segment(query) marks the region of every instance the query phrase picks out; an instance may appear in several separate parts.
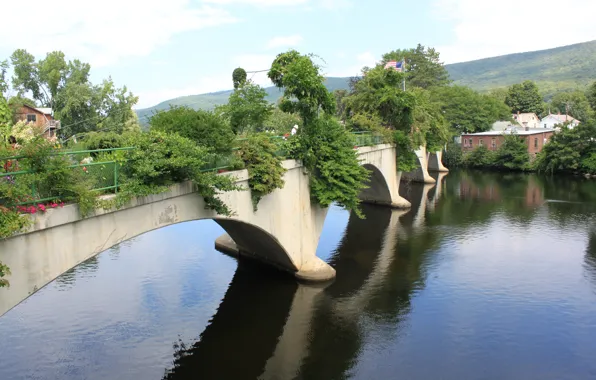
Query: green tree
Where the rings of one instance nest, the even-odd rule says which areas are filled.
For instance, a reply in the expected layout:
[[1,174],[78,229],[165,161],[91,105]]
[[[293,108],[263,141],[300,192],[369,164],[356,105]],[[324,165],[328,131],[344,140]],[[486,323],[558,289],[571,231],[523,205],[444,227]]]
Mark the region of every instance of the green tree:
[[264,130],[280,135],[282,135],[290,132],[296,124],[300,129],[303,125],[301,117],[297,114],[286,113],[282,111],[277,107],[273,109],[271,113],[264,122]]
[[246,71],[242,68],[236,68],[233,72],[233,81],[234,89],[237,89],[245,84],[247,80],[247,75]]
[[440,105],[443,114],[453,132],[458,135],[462,133],[472,133],[486,131],[491,129],[493,123],[500,120],[511,120],[511,114],[509,108],[503,103],[493,96],[478,93],[470,88],[461,86],[449,86],[431,89],[431,99]]
[[213,149],[216,153],[227,153],[231,152],[235,136],[228,123],[221,117],[210,111],[196,110],[186,107],[174,107],[169,110],[156,113],[151,117],[149,122],[151,130],[168,133],[175,133],[181,136],[189,139],[201,146]]
[[237,134],[242,134],[248,132],[261,132],[264,128],[264,122],[270,115],[274,106],[264,98],[268,95],[265,90],[252,82],[248,81],[236,88],[229,98],[228,104],[218,107],[216,111],[228,119],[233,131]]
[[529,163],[529,158],[528,147],[525,141],[517,135],[514,134],[510,135],[506,135],[503,143],[496,152],[494,166],[500,168],[511,170],[523,170],[527,168]]
[[549,105],[551,112],[555,113],[559,112],[563,114],[567,114],[581,121],[587,121],[594,116],[594,112],[591,108],[590,104],[584,92],[578,90],[571,92],[561,92],[556,94],[552,99]]
[[5,61],[0,61],[0,95],[2,95],[8,90],[9,86],[7,81],[6,78],[7,71],[9,67],[9,65],[8,61],[4,60]]
[[449,74],[440,59],[440,53],[433,48],[427,47],[419,44],[416,48],[404,50],[401,49],[390,52],[383,55],[381,65],[383,66],[388,62],[393,60],[398,61],[405,60],[406,64],[406,79],[407,85],[427,89],[432,87],[448,85],[450,83]]
[[560,132],[553,135],[548,143],[538,155],[535,165],[538,170],[551,173],[556,172],[569,172],[573,173],[578,172],[596,174],[596,142],[593,137],[596,136],[596,123],[589,121],[578,125],[574,128],[562,127]]
[[320,110],[329,114],[334,114],[335,110],[335,100],[332,95],[325,86],[325,79],[320,72],[320,67],[311,60],[312,56],[303,55],[295,50],[291,50],[287,52],[279,54],[273,62],[268,74],[275,86],[285,91],[279,103],[279,108],[285,112],[298,114],[302,117],[305,128],[309,128],[310,123],[317,119]]
[[596,81],[589,86],[587,91],[586,92],[586,96],[589,102],[592,109],[592,110],[596,112]]
[[347,116],[346,113],[346,106],[344,100],[347,97],[349,93],[346,89],[342,89],[333,91],[336,103],[336,115],[340,120],[345,121]]
[[371,129],[365,126],[367,121],[379,121],[378,128],[386,128],[410,132],[412,127],[416,97],[412,92],[403,91],[401,84],[404,75],[394,70],[387,70],[382,66],[378,66],[372,69],[365,69],[364,74],[360,80],[354,82],[351,93],[343,101],[346,107],[346,112],[350,114],[352,123],[359,129]]
[[505,101],[505,102],[511,109],[511,113],[533,113],[540,114],[543,110],[543,100],[539,92],[538,86],[533,81],[527,80],[520,84],[515,84],[509,87]]

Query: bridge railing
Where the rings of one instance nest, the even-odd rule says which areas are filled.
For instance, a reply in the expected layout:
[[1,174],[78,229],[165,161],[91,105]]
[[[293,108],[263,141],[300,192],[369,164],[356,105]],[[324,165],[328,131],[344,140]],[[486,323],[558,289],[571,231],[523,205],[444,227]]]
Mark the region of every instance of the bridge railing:
[[[125,152],[135,149],[134,147],[87,150],[66,150],[53,153],[50,156],[63,156],[69,162],[68,168],[81,171],[86,176],[90,177],[93,184],[93,191],[100,193],[117,193],[120,187],[121,170],[126,161]],[[20,186],[29,189],[29,194],[25,199],[21,199],[17,205],[27,205],[53,201],[58,198],[56,190],[48,187],[47,183],[52,183],[47,177],[57,174],[52,172],[40,173],[34,170],[31,156],[16,155],[15,156],[0,158],[0,181],[4,181],[3,185]],[[228,156],[213,154],[207,160],[201,171],[225,171],[234,169],[234,164],[238,162],[233,153]],[[369,132],[354,132],[355,146],[359,147],[379,144],[383,142],[382,136],[375,135]],[[280,157],[286,157],[287,153],[281,143],[287,138],[283,136],[272,136],[271,138],[280,145],[276,155]],[[100,159],[107,156],[111,157],[118,156],[117,152],[121,153],[119,159]],[[0,205],[4,204],[7,200],[0,199]],[[239,142],[246,139],[238,139]],[[60,199],[64,202],[68,199]]]

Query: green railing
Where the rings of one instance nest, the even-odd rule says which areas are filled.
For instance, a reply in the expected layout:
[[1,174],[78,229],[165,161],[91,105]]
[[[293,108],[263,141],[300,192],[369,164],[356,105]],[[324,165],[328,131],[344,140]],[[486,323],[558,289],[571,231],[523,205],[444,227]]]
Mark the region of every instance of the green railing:
[[[123,161],[112,160],[83,163],[81,162],[89,157],[95,158],[101,154],[130,151],[136,148],[133,147],[75,151],[67,150],[53,153],[52,156],[65,156],[72,163],[69,167],[75,170],[81,170],[94,179],[94,191],[100,193],[117,193],[120,186],[119,177]],[[30,197],[17,205],[25,205],[50,201],[57,199],[54,189],[43,188],[43,182],[35,178],[36,171],[28,169],[30,157],[22,155],[0,158],[0,181],[19,182],[24,183],[31,188]],[[234,155],[226,156],[213,154],[207,160],[201,171],[225,171],[233,168]],[[356,147],[375,145],[383,143],[382,136],[376,135],[369,132],[353,132]],[[276,154],[280,157],[286,157],[287,153],[280,144],[285,140],[285,136],[271,136],[280,146]],[[246,139],[237,139],[241,142]],[[10,162],[10,166],[5,165]]]

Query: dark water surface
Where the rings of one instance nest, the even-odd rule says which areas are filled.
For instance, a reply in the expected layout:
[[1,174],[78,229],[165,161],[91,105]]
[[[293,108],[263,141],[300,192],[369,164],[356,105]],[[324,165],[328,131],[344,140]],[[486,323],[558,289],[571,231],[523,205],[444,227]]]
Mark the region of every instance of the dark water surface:
[[461,172],[454,172],[441,179],[439,186],[403,185],[401,190],[414,206],[408,213],[373,207],[364,208],[367,220],[361,220],[336,207],[330,210],[317,254],[337,269],[337,280],[326,287],[306,287],[283,275],[215,252],[213,242],[223,231],[215,223],[207,221],[185,223],[154,231],[107,251],[67,273],[0,318],[0,380],[33,379],[503,379],[596,379],[596,182],[567,178]]

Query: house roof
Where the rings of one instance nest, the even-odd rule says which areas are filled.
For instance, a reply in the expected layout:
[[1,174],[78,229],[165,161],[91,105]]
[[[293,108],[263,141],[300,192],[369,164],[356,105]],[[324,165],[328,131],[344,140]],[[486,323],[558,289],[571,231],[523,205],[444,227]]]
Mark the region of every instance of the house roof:
[[549,114],[549,115],[542,119],[543,120],[549,118],[553,118],[558,121],[562,123],[567,122],[574,122],[574,121],[578,122],[580,121],[576,119],[571,116],[567,115],[555,114]]
[[42,113],[47,115],[51,115],[52,113],[52,109],[50,108],[34,108],[38,111]]
[[513,128],[500,131],[491,131],[483,132],[468,134],[464,134],[461,136],[492,136],[507,135],[516,134],[521,136],[526,135],[530,135],[543,133],[548,132],[554,132],[554,129],[542,128],[531,128],[528,130]]
[[517,121],[519,123],[534,121],[538,121],[540,120],[536,114],[534,113],[522,113],[518,114],[513,114],[513,119]]

